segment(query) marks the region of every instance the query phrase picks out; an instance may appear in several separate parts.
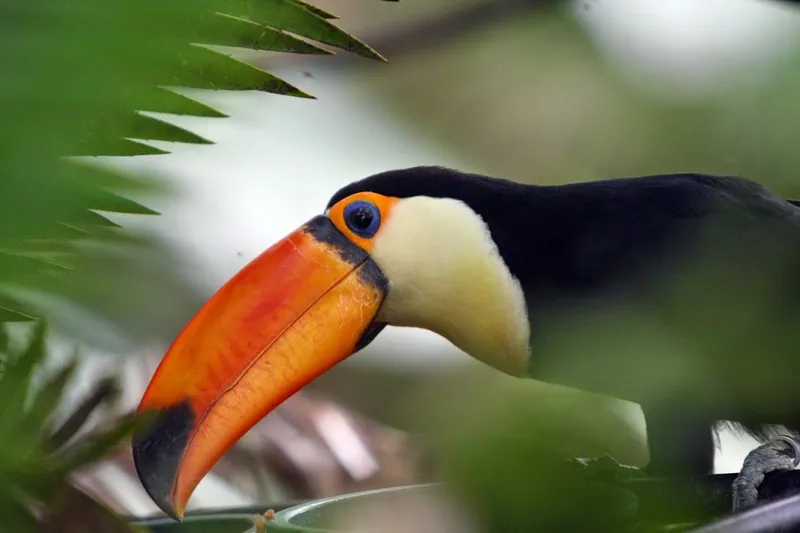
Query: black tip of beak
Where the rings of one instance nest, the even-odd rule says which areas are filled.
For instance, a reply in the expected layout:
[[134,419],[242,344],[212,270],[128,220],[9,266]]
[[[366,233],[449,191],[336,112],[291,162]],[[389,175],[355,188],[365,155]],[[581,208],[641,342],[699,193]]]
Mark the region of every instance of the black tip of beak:
[[150,419],[143,423],[144,427],[134,433],[132,441],[132,452],[135,468],[145,490],[157,506],[167,515],[179,522],[181,518],[170,500],[178,473],[181,460],[189,440],[190,433],[195,425],[195,417],[188,402],[183,402],[151,414],[143,414]]

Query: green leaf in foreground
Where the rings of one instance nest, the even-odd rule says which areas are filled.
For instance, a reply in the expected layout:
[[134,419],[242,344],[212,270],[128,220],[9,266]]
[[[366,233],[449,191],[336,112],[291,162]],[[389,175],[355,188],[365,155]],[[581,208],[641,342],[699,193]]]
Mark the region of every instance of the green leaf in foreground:
[[[324,55],[333,53],[323,45],[382,60],[374,50],[329,22],[334,16],[299,0],[54,0],[47,2],[0,0],[0,116],[4,117],[0,129],[0,475],[0,529],[24,533],[47,530],[123,532],[132,529],[102,505],[69,484],[67,474],[104,456],[131,431],[132,418],[127,415],[86,434],[91,415],[114,404],[121,385],[114,379],[102,380],[85,398],[63,414],[64,394],[75,375],[75,362],[42,377],[46,333],[41,310],[22,295],[43,294],[93,306],[105,316],[145,315],[152,306],[152,291],[130,289],[115,276],[118,269],[97,267],[115,246],[135,242],[134,256],[148,254],[147,241],[121,231],[112,214],[155,215],[147,196],[165,192],[154,180],[124,174],[74,156],[133,156],[166,154],[146,141],[206,144],[211,141],[151,113],[223,118],[225,114],[180,92],[181,88],[260,91],[307,98],[307,92],[216,47],[229,46],[287,53]],[[34,321],[31,335],[22,351],[13,348],[3,322]],[[42,378],[39,388],[32,386],[37,376]],[[148,278],[148,289],[159,284]],[[93,253],[102,248],[106,256]]]
[[[0,85],[0,219],[0,287],[12,286],[48,292],[53,287],[52,268],[55,263],[67,267],[83,262],[75,257],[87,254],[86,247],[74,245],[93,240],[124,240],[123,232],[109,232],[108,221],[96,212],[155,215],[142,194],[158,194],[164,191],[138,190],[136,199],[128,185],[140,180],[63,159],[70,156],[131,156],[164,154],[165,150],[146,141],[206,144],[212,141],[146,112],[222,118],[225,114],[178,92],[183,87],[216,90],[253,90],[306,98],[311,95],[266,71],[245,62],[216,47],[248,48],[273,52],[322,55],[334,53],[325,46],[381,60],[379,53],[332,23],[334,15],[300,0],[83,0],[56,0],[46,3],[0,0],[0,59],[4,83]],[[41,314],[0,302],[0,321],[20,321]],[[70,276],[58,276],[66,295]]]
[[[76,374],[78,357],[76,352],[67,364],[47,375],[42,375],[44,357],[47,352],[45,323],[39,322],[33,326],[24,347],[12,350],[7,342],[0,344],[3,369],[0,375],[0,457],[0,512],[4,532],[7,528],[20,533],[31,533],[59,526],[59,530],[81,526],[76,531],[130,531],[129,526],[112,512],[70,484],[69,475],[75,469],[101,459],[128,435],[133,425],[133,413],[100,424],[95,430],[85,432],[80,438],[74,438],[93,414],[112,406],[118,396],[119,384],[116,379],[103,380],[75,407],[64,413],[56,413],[64,408],[64,393]],[[63,414],[63,421],[56,423],[56,414]],[[35,386],[35,376],[42,377],[41,383]],[[86,523],[87,513],[93,518]]]

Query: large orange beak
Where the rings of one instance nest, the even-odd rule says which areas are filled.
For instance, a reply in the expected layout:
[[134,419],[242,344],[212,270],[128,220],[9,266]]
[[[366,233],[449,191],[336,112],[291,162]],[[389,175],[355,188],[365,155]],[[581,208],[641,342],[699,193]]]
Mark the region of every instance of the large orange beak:
[[228,449],[257,422],[301,387],[369,342],[383,326],[372,322],[387,292],[387,282],[381,270],[364,251],[345,237],[326,216],[318,216],[257,257],[222,287],[185,327],[161,362],[142,399],[137,416],[153,418],[133,435],[133,455],[137,472],[147,492],[160,508],[175,519],[182,519],[186,503],[198,483]]

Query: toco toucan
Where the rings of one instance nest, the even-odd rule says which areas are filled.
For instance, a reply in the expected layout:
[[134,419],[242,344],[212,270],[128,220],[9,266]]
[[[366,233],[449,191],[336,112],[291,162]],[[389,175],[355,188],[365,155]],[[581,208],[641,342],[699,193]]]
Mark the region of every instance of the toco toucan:
[[[760,474],[778,468],[793,468],[798,458],[795,432],[781,428],[800,428],[800,388],[797,384],[797,345],[775,337],[766,338],[747,363],[726,360],[726,352],[700,343],[652,355],[644,346],[640,356],[620,364],[600,349],[593,364],[554,364],[548,345],[550,318],[583,312],[614,316],[617,311],[654,309],[660,287],[696,262],[717,269],[702,285],[720,284],[714,300],[685,300],[692,329],[727,328],[716,321],[715,309],[749,302],[742,279],[780,280],[779,320],[800,325],[800,261],[789,252],[800,252],[800,206],[747,179],[696,174],[661,175],[546,186],[530,185],[438,167],[419,167],[382,172],[345,186],[333,195],[324,211],[256,257],[215,293],[181,332],[158,367],[142,399],[138,415],[152,414],[152,423],[133,437],[133,454],[138,474],[150,497],[169,515],[179,519],[194,488],[214,464],[247,430],[298,389],[372,341],[386,325],[424,328],[443,336],[466,353],[500,371],[641,403],[647,426],[652,473],[707,474],[713,467],[713,430],[718,420],[737,421],[762,441],[735,483],[738,505],[752,505]],[[645,385],[636,382],[666,359],[688,357],[699,362],[692,372],[657,375]],[[726,273],[746,265],[765,268],[739,278]]]

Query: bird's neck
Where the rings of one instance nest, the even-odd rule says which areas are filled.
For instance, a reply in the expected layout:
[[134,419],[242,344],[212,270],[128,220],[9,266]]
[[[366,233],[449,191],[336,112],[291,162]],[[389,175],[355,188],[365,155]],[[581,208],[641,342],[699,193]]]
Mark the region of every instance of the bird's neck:
[[451,199],[416,197],[405,200],[394,208],[392,218],[382,230],[381,240],[376,241],[371,255],[391,281],[390,290],[380,312],[380,319],[398,326],[420,327],[438,333],[475,358],[511,375],[522,376],[526,372],[529,356],[529,328],[523,293],[519,282],[513,277],[500,256],[484,221],[465,203]]

